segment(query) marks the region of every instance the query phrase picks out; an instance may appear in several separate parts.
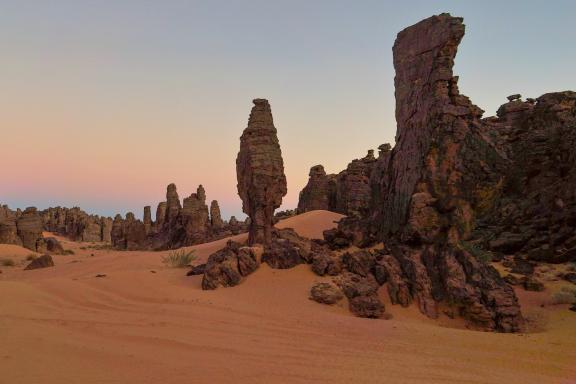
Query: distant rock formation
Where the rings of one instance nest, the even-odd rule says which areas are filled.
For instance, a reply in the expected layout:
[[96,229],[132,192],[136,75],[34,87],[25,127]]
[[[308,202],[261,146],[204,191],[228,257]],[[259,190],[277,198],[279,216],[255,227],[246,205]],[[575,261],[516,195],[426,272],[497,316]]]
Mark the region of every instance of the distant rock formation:
[[90,215],[77,207],[72,208],[58,207],[52,207],[39,212],[42,218],[44,230],[58,234],[69,238],[74,241],[95,242],[110,242],[110,234],[112,222],[112,218],[101,217],[97,215]]
[[5,204],[0,207],[0,243],[9,244],[22,245],[22,241],[19,237],[17,231],[16,219],[17,220],[16,212],[11,211]]
[[148,235],[152,230],[152,225],[151,208],[150,206],[146,206],[144,207],[143,218],[143,222],[146,235]]
[[36,251],[38,244],[43,238],[42,234],[43,228],[42,220],[35,207],[30,207],[25,209],[16,221],[18,238],[20,238],[24,247]]
[[272,232],[274,216],[274,212],[281,204],[283,196],[287,194],[287,187],[280,147],[274,125],[270,105],[266,99],[255,99],[247,127],[240,138],[240,149],[236,161],[238,185],[238,193],[243,203],[243,211],[251,218],[248,244],[270,244],[272,237]]
[[211,226],[216,230],[218,230],[224,227],[224,223],[221,217],[221,214],[219,206],[218,201],[214,200],[212,200],[210,207],[210,214]]
[[195,243],[204,242],[210,229],[209,210],[206,204],[206,196],[205,191],[202,185],[199,186],[196,193],[192,193],[189,197],[184,199],[183,208],[181,214],[181,219],[186,239],[190,239],[190,243]]
[[354,160],[348,164],[347,168],[336,175],[334,174],[326,175],[322,165],[316,165],[310,169],[308,185],[300,192],[298,207],[298,214],[313,210],[321,209],[341,213],[348,216],[365,216],[370,208],[372,193],[370,182],[372,171],[376,164],[373,150],[369,150],[367,155],[363,158]]
[[315,165],[310,170],[308,183],[300,193],[297,211],[298,213],[302,213],[313,210],[328,210],[335,211],[335,197],[336,189],[335,180],[335,175],[327,175],[322,165]]
[[210,211],[206,203],[206,192],[202,185],[198,186],[197,191],[184,199],[182,205],[178,196],[176,184],[168,184],[165,201],[158,204],[156,212],[156,221],[151,220],[151,210],[149,206],[144,207],[144,221],[137,220],[130,212],[124,220],[119,214],[115,218],[111,235],[111,242],[115,248],[123,250],[140,250],[149,249],[158,250],[171,249],[198,244],[215,240],[246,231],[247,226],[232,219],[227,223],[222,220],[217,200],[212,201]]

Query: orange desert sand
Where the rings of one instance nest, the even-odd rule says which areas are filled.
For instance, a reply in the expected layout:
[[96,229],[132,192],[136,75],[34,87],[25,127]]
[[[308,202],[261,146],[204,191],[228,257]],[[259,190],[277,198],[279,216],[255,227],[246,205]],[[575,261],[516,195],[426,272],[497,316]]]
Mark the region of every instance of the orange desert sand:
[[[390,305],[386,292],[381,292],[387,311],[393,315],[392,320],[373,320],[354,317],[347,310],[345,300],[338,306],[321,305],[309,300],[308,293],[313,282],[330,279],[315,276],[305,264],[290,270],[273,270],[264,264],[237,287],[206,291],[200,289],[201,276],[186,277],[184,269],[166,268],[160,258],[169,252],[118,252],[60,239],[66,249],[74,249],[75,255],[54,256],[56,267],[30,271],[21,270],[30,251],[16,246],[0,245],[0,257],[13,257],[17,267],[1,267],[0,282],[0,384],[43,383],[327,383],[576,383],[576,314],[563,305],[540,307],[549,301],[551,287],[540,293],[518,291],[524,314],[538,323],[539,331],[523,334],[499,334],[467,330],[446,318],[434,321],[421,316],[415,307],[405,308]],[[292,227],[303,236],[320,237],[323,230],[333,227],[340,215],[324,211],[314,211],[282,221],[278,227]],[[223,240],[195,246],[200,263],[227,242]]]

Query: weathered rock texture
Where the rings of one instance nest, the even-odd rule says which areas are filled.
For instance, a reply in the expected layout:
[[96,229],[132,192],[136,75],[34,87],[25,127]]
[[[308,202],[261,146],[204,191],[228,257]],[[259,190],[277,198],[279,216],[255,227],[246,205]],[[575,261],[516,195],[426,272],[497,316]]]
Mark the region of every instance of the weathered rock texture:
[[281,204],[283,196],[287,194],[287,187],[280,147],[273,121],[270,105],[266,99],[255,99],[247,127],[240,138],[240,150],[237,157],[236,163],[239,195],[243,203],[243,210],[251,219],[249,230],[249,244],[270,244],[272,237],[271,233],[273,225],[274,212]]
[[243,278],[256,270],[260,263],[257,250],[249,247],[243,247],[237,243],[229,241],[225,248],[209,256],[208,260],[205,266],[202,282],[202,288],[205,290],[212,290],[221,287],[229,287],[237,285],[241,282]]
[[316,165],[310,169],[308,185],[300,192],[298,207],[298,213],[321,209],[341,213],[348,216],[363,216],[367,214],[370,208],[372,193],[370,182],[372,171],[376,164],[376,159],[373,154],[373,150],[369,150],[367,155],[363,158],[354,160],[348,164],[347,168],[338,174],[326,174],[322,165]]
[[313,210],[335,210],[335,196],[336,190],[335,175],[327,175],[322,165],[315,165],[310,170],[308,183],[300,193],[297,211],[298,213],[302,213]]
[[222,221],[220,209],[218,203],[218,201],[214,200],[211,202],[210,209],[210,217],[212,228],[217,229],[217,230],[223,228],[224,224],[223,219]]
[[0,207],[0,243],[9,244],[22,245],[22,241],[18,235],[16,223],[17,218],[16,213],[10,210],[5,204]]
[[[399,33],[393,49],[394,53],[397,133],[395,147],[381,146],[379,158],[372,163],[369,181],[370,196],[367,209],[359,209],[356,216],[342,221],[338,230],[327,233],[330,242],[350,243],[365,245],[383,241],[388,247],[375,254],[377,264],[370,269],[380,283],[386,283],[393,303],[405,305],[415,301],[423,313],[431,317],[438,317],[440,303],[450,306],[473,325],[481,328],[510,332],[521,330],[523,321],[515,294],[494,269],[479,259],[474,247],[469,243],[479,218],[496,207],[510,166],[509,158],[486,133],[481,116],[483,111],[458,92],[457,80],[452,71],[457,48],[464,34],[462,19],[443,14],[427,19]],[[366,270],[360,260],[348,259],[346,267],[356,273]]]
[[95,242],[110,242],[110,235],[112,219],[95,215],[90,215],[77,207],[72,208],[58,207],[53,207],[40,212],[45,230],[51,232],[67,237],[74,241]]
[[25,209],[17,219],[16,223],[17,229],[17,236],[21,239],[22,245],[26,248],[36,251],[42,242],[43,238],[42,234],[43,228],[42,220],[35,207],[30,207]]

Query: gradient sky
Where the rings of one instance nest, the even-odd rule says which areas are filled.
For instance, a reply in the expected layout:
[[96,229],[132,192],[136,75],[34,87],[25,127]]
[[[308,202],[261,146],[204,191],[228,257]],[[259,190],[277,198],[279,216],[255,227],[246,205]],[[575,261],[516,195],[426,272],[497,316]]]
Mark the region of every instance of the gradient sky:
[[393,143],[395,134],[392,47],[397,32],[431,15],[446,12],[463,17],[468,30],[459,51],[455,71],[460,77],[460,91],[492,116],[508,94],[520,93],[525,97],[536,97],[546,92],[576,89],[576,1],[343,1],[337,0],[155,1],[133,0],[97,1],[0,1],[0,133],[0,202],[15,207],[79,206],[92,213],[110,215],[131,210],[141,217],[143,205],[153,205],[164,199],[166,184],[176,182],[181,199],[194,191],[199,183],[204,185],[209,200],[218,199],[225,218],[232,214],[243,217],[236,189],[235,161],[241,132],[246,126],[253,98],[262,97],[270,101],[282,149],[289,189],[282,208],[294,208],[311,166],[322,162],[328,172],[340,172],[348,162],[385,142]]

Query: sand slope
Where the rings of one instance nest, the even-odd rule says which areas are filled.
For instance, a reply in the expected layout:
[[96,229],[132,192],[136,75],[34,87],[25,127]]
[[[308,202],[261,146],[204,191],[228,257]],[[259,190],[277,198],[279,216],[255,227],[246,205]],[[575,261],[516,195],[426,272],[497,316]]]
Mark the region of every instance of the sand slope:
[[[369,320],[351,317],[343,304],[335,307],[322,306],[307,299],[310,284],[323,279],[312,274],[305,265],[289,270],[273,270],[264,265],[238,287],[206,292],[200,289],[200,277],[184,277],[184,270],[165,268],[159,258],[167,252],[123,252],[79,248],[87,245],[67,242],[64,246],[75,250],[75,255],[55,256],[55,268],[31,271],[1,267],[0,282],[0,383],[353,383],[576,383],[576,314],[561,306],[553,310],[539,309],[539,303],[547,299],[547,293],[521,293],[527,309],[547,318],[546,331],[527,335],[504,335],[447,328],[420,316],[415,308],[386,307],[395,316],[392,320]],[[303,235],[317,237],[342,216],[324,211],[315,211],[282,221],[280,227],[293,227]],[[195,247],[201,260],[225,244],[226,239]],[[1,246],[0,257],[11,256],[17,248]],[[19,249],[19,259],[31,252]]]

